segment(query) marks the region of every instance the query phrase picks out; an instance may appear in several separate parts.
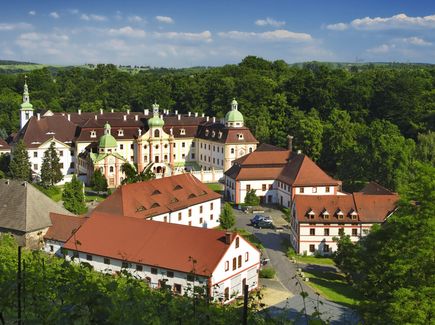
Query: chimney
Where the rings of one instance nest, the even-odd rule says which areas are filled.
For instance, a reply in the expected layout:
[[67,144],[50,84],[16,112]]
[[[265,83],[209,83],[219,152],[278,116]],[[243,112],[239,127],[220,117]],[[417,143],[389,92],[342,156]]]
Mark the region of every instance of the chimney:
[[114,113],[114,109],[112,107],[111,112],[112,113]]
[[175,110],[175,115],[178,115],[178,110]]
[[178,114],[177,117],[178,120],[182,119],[181,118],[181,114]]
[[203,113],[202,112],[201,117],[205,117],[205,113]]
[[78,109],[78,115],[81,115],[81,109]]
[[160,118],[163,119],[163,114],[162,115],[161,113]]
[[292,146],[293,136],[289,135],[287,136],[288,142],[288,150],[291,151],[292,151]]
[[198,117],[198,112],[195,112],[195,117]]
[[130,109],[127,109],[127,114],[130,114]]
[[233,236],[232,232],[228,231],[225,234],[225,243],[228,245],[230,245],[232,240],[232,234]]
[[126,121],[127,119],[127,115],[123,115],[123,120]]
[[69,114],[67,114],[67,118],[69,122],[70,120],[71,115]]
[[213,117],[212,120],[213,123],[217,122],[216,121],[216,117]]
[[100,113],[102,116],[103,112],[103,109],[100,109]]
[[145,109],[144,111],[144,115],[149,115],[149,109]]
[[37,119],[39,122],[40,118],[40,113],[37,113]]
[[135,115],[135,121],[138,121],[138,115]]
[[206,120],[208,123],[209,119],[209,116],[206,116]]
[[139,127],[138,131],[138,135],[141,136],[142,132],[142,131]]
[[96,114],[94,117],[96,121],[98,117],[97,116]]
[[188,114],[189,118],[191,116],[191,112],[189,110]]

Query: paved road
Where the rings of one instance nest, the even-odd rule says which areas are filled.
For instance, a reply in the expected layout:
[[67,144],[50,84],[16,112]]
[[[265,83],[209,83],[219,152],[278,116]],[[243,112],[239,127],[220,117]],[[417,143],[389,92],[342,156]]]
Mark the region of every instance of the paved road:
[[[288,317],[295,318],[304,307],[304,302],[300,294],[302,289],[309,295],[305,302],[308,315],[315,312],[317,305],[322,315],[322,320],[329,320],[331,324],[357,324],[358,320],[356,313],[352,310],[343,306],[329,301],[317,294],[308,286],[294,277],[298,266],[290,261],[284,253],[284,248],[283,241],[288,240],[289,233],[288,229],[279,230],[265,229],[257,229],[251,226],[249,221],[253,214],[247,214],[234,209],[236,217],[236,226],[247,230],[252,233],[261,241],[265,248],[264,256],[270,258],[270,263],[276,271],[278,281],[288,290],[294,295],[292,298],[269,308],[268,313],[275,315],[285,313]],[[275,223],[282,224],[282,213],[276,210],[266,211],[266,214],[271,215]],[[297,323],[304,324],[306,323],[304,319],[300,319]]]

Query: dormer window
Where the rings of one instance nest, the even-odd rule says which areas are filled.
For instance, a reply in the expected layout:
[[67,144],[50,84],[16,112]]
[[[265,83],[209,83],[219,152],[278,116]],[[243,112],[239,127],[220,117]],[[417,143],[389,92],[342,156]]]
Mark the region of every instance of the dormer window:
[[90,137],[92,138],[96,138],[96,131],[94,130],[93,129],[90,133]]
[[174,190],[179,190],[183,188],[182,186],[177,184],[174,188]]
[[329,213],[325,208],[324,211],[322,213],[323,218],[325,219],[329,219]]
[[343,219],[344,215],[344,214],[339,208],[337,212],[336,215],[337,213],[337,218],[339,219]]
[[222,137],[222,133],[220,130],[218,133],[218,138],[221,139]]
[[153,191],[152,195],[162,194],[161,193],[158,189],[157,189]]
[[161,206],[157,203],[153,203],[151,206],[151,208],[156,208]]
[[123,129],[119,129],[118,132],[118,136],[124,136],[124,130]]
[[310,219],[314,219],[315,213],[311,208],[307,213],[307,217]]
[[243,140],[244,138],[243,134],[239,134],[237,135],[239,140]]
[[216,134],[215,131],[212,131],[212,137],[214,138]]
[[208,136],[209,135],[209,131],[208,128],[205,132],[205,136]]
[[197,197],[196,196],[196,195],[192,193],[188,196],[189,199]]
[[358,213],[354,210],[352,209],[350,213],[350,216],[352,220],[356,220],[358,215]]
[[185,135],[186,133],[185,134],[185,129],[183,128],[181,129],[180,130],[180,135]]

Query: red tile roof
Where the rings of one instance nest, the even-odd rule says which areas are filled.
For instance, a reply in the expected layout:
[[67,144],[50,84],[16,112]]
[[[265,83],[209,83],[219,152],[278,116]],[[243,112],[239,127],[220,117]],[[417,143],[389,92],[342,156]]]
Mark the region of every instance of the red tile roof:
[[10,150],[10,147],[6,141],[1,138],[0,139],[0,151],[6,151]]
[[80,228],[83,223],[88,219],[84,217],[73,216],[54,213],[50,213],[50,217],[52,224],[43,238],[61,242],[65,242],[72,236],[74,232]]
[[[362,193],[355,193],[347,195],[295,195],[294,199],[294,203],[296,211],[296,215],[299,222],[344,223],[381,223],[396,209],[398,197],[397,195],[366,195]],[[354,210],[357,214],[357,219],[352,221],[351,214]],[[338,211],[342,211],[344,218],[338,219]],[[326,210],[329,214],[329,219],[325,219],[323,213]],[[312,212],[314,216],[313,218],[308,217],[308,212]]]
[[110,196],[106,200],[99,204],[94,211],[139,218],[148,218],[153,216],[179,210],[197,204],[220,198],[221,196],[207,187],[196,178],[190,174],[179,175],[137,183],[124,185],[120,187]]
[[369,182],[360,192],[365,194],[382,195],[387,195],[396,194],[396,193],[391,191],[380,185],[375,182],[371,181],[373,182]]
[[225,241],[225,231],[219,230],[185,226],[134,218],[124,218],[97,212],[76,232],[75,236],[69,239],[64,247],[71,250],[77,250],[84,253],[92,254],[140,264],[159,267],[188,273],[192,272],[193,265],[191,259],[196,259],[195,273],[204,276],[211,276],[229,246]]

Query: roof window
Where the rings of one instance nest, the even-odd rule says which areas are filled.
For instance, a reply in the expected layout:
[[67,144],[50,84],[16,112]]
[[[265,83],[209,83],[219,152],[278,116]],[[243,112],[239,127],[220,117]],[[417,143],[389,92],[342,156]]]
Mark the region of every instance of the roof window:
[[157,203],[153,203],[151,206],[151,208],[156,208],[161,206]]
[[179,190],[183,188],[181,185],[177,184],[174,188],[174,190]]
[[91,131],[90,132],[90,137],[92,138],[96,138],[96,132],[97,131],[93,130]]
[[124,130],[123,129],[119,129],[118,132],[118,136],[124,136]]
[[184,128],[180,129],[180,135],[185,135],[186,133]]
[[153,195],[161,194],[161,192],[157,189],[153,191],[152,194]]
[[243,140],[244,139],[244,135],[242,134],[237,134],[239,140]]
[[196,196],[196,195],[192,193],[188,196],[189,199],[197,197]]

